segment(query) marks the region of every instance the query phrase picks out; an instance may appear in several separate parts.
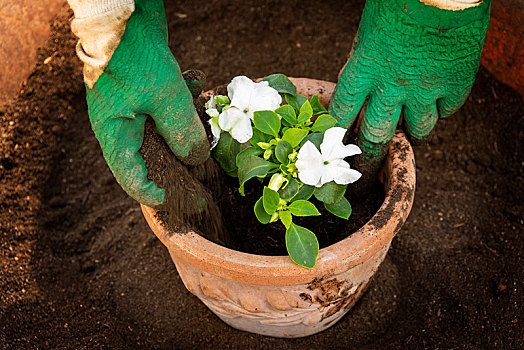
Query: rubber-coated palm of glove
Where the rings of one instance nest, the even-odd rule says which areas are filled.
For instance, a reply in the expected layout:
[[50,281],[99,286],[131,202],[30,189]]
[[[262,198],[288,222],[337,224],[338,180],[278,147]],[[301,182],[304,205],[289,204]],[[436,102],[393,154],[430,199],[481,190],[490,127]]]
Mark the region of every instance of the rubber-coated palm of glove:
[[87,88],[87,99],[89,115],[93,130],[102,148],[104,157],[118,182],[129,195],[138,201],[152,207],[158,207],[165,201],[165,190],[157,187],[155,183],[147,179],[147,170],[142,156],[138,152],[144,139],[144,125],[148,116],[152,117],[156,126],[156,130],[165,140],[175,155],[188,165],[198,165],[209,157],[209,146],[204,129],[194,108],[191,94],[186,86],[178,65],[167,44],[167,26],[164,7],[162,0],[135,0],[135,11],[128,22],[120,43],[104,71],[92,89]]
[[468,96],[475,78],[489,21],[490,0],[476,7],[460,11],[448,11],[425,5],[418,0],[367,0],[358,31],[348,61],[343,69],[330,104],[330,114],[336,118],[340,126],[349,127],[354,123],[365,101],[369,97],[360,126],[357,141],[364,153],[355,160],[355,167],[363,173],[364,182],[375,176],[387,151],[387,147],[393,136],[402,111],[406,130],[413,140],[422,140],[430,133],[439,117],[444,118],[456,112],[463,104]]

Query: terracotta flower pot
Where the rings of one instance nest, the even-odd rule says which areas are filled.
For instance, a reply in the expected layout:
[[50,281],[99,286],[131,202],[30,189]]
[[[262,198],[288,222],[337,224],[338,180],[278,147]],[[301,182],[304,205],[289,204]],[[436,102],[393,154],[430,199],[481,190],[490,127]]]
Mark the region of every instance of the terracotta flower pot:
[[[392,240],[405,221],[412,207],[415,188],[415,169],[413,152],[409,143],[401,132],[397,132],[390,147],[389,154],[383,170],[386,197],[379,211],[360,229],[342,241],[320,250],[316,267],[309,269],[298,266],[287,256],[261,256],[235,251],[213,243],[194,233],[175,234],[164,228],[157,218],[154,209],[142,205],[143,213],[150,227],[167,248],[186,287],[226,323],[237,329],[277,337],[302,337],[322,331],[335,323],[351,308],[363,293],[386,255]],[[309,97],[319,93],[321,103],[327,104],[334,88],[334,83],[308,79],[292,79],[299,92]]]

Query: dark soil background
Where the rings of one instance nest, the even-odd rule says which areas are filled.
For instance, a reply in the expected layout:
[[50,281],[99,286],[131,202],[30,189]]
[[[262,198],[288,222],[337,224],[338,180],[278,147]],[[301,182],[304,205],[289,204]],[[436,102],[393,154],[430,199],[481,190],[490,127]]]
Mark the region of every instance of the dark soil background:
[[[16,99],[0,109],[0,348],[17,349],[145,348],[168,349],[216,348],[305,349],[353,348],[357,349],[410,348],[522,349],[524,345],[522,320],[524,187],[524,135],[523,98],[481,68],[471,95],[460,113],[439,122],[430,144],[416,148],[418,185],[412,214],[396,239],[368,292],[338,324],[320,334],[302,339],[274,339],[234,330],[225,325],[183,287],[166,249],[148,228],[136,203],[121,190],[108,169],[89,124],[79,62],[74,53],[75,40],[69,30],[70,12],[66,9],[52,25],[52,35],[39,54],[39,63]],[[226,83],[235,75],[262,76],[275,72],[334,81],[356,33],[363,2],[263,1],[196,1],[167,5],[171,44],[182,69],[198,68],[208,73],[208,87]]]

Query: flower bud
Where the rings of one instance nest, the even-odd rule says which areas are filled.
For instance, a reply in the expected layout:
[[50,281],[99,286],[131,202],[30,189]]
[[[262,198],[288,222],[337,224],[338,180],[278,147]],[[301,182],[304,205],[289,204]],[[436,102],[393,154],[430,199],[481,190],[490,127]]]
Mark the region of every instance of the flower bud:
[[288,181],[282,174],[278,173],[274,174],[273,174],[270,180],[268,187],[269,188],[275,191],[277,191],[280,189],[284,182]]
[[214,97],[215,101],[220,105],[226,105],[230,103],[230,101],[228,97],[223,95],[218,95]]
[[261,148],[265,150],[269,149],[272,146],[268,143],[262,142],[258,142],[257,145]]

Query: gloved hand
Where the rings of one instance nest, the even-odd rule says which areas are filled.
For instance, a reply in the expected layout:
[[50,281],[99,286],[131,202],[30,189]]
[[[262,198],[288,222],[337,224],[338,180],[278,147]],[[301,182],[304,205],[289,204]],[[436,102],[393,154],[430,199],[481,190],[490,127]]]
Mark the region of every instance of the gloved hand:
[[406,130],[413,140],[421,140],[429,134],[438,119],[446,117],[454,113],[462,106],[470,92],[477,70],[488,25],[491,0],[485,0],[480,5],[459,11],[445,10],[423,4],[418,0],[367,0],[349,60],[344,67],[330,104],[330,114],[336,118],[340,126],[349,127],[354,123],[367,97],[369,98],[360,126],[357,141],[364,153],[356,160],[355,167],[365,175],[376,172],[381,164],[402,112]]
[[98,79],[92,89],[86,86],[88,109],[93,130],[102,148],[104,157],[118,182],[129,195],[138,201],[152,207],[158,207],[165,201],[165,191],[147,179],[147,170],[142,156],[138,152],[144,139],[144,123],[149,115],[155,122],[157,131],[165,140],[176,156],[188,165],[197,165],[206,160],[209,155],[209,146],[204,129],[194,108],[192,97],[184,81],[178,65],[168,47],[167,24],[162,0],[136,0],[134,12],[127,23],[125,31],[120,42],[103,73]]

